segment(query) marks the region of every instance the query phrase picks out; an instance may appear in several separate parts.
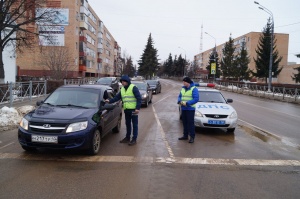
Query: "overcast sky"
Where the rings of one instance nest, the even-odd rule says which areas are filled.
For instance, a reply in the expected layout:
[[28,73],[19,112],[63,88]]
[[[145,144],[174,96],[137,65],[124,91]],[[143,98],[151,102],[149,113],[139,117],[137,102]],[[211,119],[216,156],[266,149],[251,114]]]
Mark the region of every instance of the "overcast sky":
[[[203,23],[203,30],[202,51],[205,51],[213,47],[215,42],[219,45],[228,41],[230,34],[235,38],[251,32],[261,32],[265,26],[270,15],[262,10],[260,10],[253,0],[186,0],[184,1],[174,0],[88,0],[89,3],[115,39],[121,47],[126,54],[131,55],[135,65],[140,58],[146,45],[149,34],[151,33],[154,42],[154,46],[158,51],[158,57],[161,63],[168,58],[170,52],[172,56],[181,54],[189,60],[193,60],[194,55],[200,53],[201,29]],[[284,33],[289,34],[289,44],[288,61],[300,63],[300,59],[294,55],[300,53],[300,0],[258,0],[259,3],[268,9],[273,13],[275,25],[275,33]],[[211,36],[204,33],[208,32]]]

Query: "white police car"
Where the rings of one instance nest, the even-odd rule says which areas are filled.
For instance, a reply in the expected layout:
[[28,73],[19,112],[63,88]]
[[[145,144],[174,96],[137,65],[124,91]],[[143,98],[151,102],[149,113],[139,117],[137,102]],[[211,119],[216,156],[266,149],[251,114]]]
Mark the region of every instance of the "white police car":
[[[226,100],[220,91],[213,88],[216,85],[212,84],[200,83],[198,88],[199,94],[199,101],[196,105],[195,118],[195,127],[212,128],[223,128],[227,129],[227,132],[233,133],[237,125],[238,115],[234,108],[228,104],[233,102],[232,98]],[[181,117],[181,110],[179,105],[180,119]]]

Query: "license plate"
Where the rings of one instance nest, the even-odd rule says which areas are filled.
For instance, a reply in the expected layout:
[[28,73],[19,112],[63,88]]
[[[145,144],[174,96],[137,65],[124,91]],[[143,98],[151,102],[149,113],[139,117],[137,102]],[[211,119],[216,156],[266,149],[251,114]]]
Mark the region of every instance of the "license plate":
[[208,120],[208,124],[217,125],[224,125],[225,123],[225,121],[223,120]]
[[36,135],[32,135],[31,138],[32,138],[32,142],[36,142],[47,143],[58,143],[58,137],[56,136],[44,136]]

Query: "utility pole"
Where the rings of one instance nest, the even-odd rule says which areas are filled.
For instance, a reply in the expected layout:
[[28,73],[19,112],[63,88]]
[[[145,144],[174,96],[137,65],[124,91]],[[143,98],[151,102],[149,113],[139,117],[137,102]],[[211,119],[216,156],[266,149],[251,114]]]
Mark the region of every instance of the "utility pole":
[[205,34],[209,35],[211,37],[215,40],[215,45],[213,54],[214,58],[214,63],[211,63],[211,74],[215,75],[214,76],[213,81],[215,82],[216,67],[216,41],[215,37],[214,37],[208,33],[206,31]]
[[273,47],[274,31],[274,19],[273,14],[270,10],[258,3],[259,2],[254,1],[254,3],[259,5],[260,7],[258,8],[264,11],[270,15],[271,17],[272,23],[271,30],[272,28],[271,32],[271,36],[270,51],[269,70],[269,75],[268,88],[268,92],[271,92],[272,76],[272,72],[273,56]]

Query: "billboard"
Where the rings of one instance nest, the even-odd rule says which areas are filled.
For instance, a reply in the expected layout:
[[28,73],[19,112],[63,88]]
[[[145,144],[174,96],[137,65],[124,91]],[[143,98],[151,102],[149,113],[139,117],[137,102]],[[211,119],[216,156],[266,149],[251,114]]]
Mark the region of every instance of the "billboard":
[[44,20],[42,19],[38,21],[37,20],[37,24],[42,25],[50,25],[65,26],[69,25],[69,9],[59,8],[39,8],[37,9],[36,10],[36,16],[38,17],[42,15],[43,15]]
[[65,27],[63,26],[39,26],[39,45],[44,46],[64,46],[65,44],[64,39],[65,31]]

